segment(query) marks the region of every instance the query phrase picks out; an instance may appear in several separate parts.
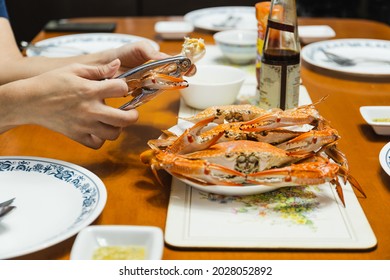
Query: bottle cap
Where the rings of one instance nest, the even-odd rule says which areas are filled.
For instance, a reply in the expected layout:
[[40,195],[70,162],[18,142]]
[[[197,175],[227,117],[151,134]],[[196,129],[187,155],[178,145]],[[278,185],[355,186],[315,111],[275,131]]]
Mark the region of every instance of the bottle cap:
[[261,22],[265,20],[265,22],[267,21],[269,12],[270,10],[271,2],[269,1],[262,1],[264,2],[259,2],[255,4],[256,13],[256,17],[259,22]]

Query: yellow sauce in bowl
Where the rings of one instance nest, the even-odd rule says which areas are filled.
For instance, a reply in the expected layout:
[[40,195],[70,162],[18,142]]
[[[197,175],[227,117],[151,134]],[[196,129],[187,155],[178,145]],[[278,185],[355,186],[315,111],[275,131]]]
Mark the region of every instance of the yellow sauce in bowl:
[[92,259],[95,260],[145,260],[146,253],[145,252],[145,247],[141,246],[104,246],[96,249],[93,254]]
[[373,122],[390,122],[390,118],[375,118],[374,117]]

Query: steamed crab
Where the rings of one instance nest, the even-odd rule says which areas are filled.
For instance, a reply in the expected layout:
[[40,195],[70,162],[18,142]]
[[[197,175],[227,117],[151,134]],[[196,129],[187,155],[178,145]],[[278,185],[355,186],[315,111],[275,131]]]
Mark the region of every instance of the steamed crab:
[[[365,196],[364,192],[356,180],[349,174],[347,161],[345,155],[337,149],[337,143],[340,137],[335,129],[318,113],[313,104],[287,110],[272,110],[254,118],[248,121],[218,124],[212,129],[204,131],[205,126],[217,118],[211,116],[198,122],[178,136],[171,134],[166,139],[150,140],[148,143],[151,149],[141,154],[141,161],[150,166],[157,177],[157,169],[163,169],[178,177],[193,181],[199,184],[209,185],[244,186],[250,184],[259,184],[279,187],[322,184],[327,181],[336,186],[336,190],[343,204],[344,202],[342,188],[338,178],[342,177]],[[278,144],[272,144],[263,142],[258,139],[230,139],[222,142],[219,140],[232,131],[254,131],[265,133],[283,128],[287,130],[295,125],[311,125],[310,129]],[[208,137],[204,137],[204,133],[212,132]]]

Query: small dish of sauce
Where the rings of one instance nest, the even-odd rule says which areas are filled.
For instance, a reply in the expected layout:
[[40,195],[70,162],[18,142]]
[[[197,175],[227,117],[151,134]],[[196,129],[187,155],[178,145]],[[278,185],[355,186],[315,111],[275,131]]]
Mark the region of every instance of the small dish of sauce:
[[146,256],[146,251],[144,246],[104,246],[97,248],[94,252],[92,258],[94,260],[145,260]]
[[375,118],[371,120],[374,122],[390,122],[390,117],[386,118]]

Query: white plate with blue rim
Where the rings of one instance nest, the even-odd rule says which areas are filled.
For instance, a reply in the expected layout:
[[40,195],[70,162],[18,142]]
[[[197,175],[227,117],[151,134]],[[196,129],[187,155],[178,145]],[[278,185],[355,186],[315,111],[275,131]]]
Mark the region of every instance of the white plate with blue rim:
[[379,154],[379,158],[380,164],[383,170],[390,176],[390,142],[389,142],[382,148]]
[[[336,39],[317,42],[307,45],[302,49],[301,54],[302,59],[307,63],[313,66],[324,69],[336,72],[363,77],[390,77],[390,40],[364,39],[357,38],[359,39]],[[337,64],[328,58],[324,53],[324,51],[351,59],[356,59],[357,61],[356,65],[345,66]]]
[[133,35],[113,33],[84,33],[80,34],[74,34],[55,37],[43,40],[38,42],[33,46],[26,47],[26,56],[35,56],[58,57],[66,57],[89,53],[94,53],[112,48],[116,48],[129,43],[134,43],[140,41],[147,41],[157,50],[159,50],[159,46],[155,41],[142,37]]
[[48,248],[71,237],[90,224],[98,217],[104,208],[107,198],[107,193],[104,184],[95,174],[80,166],[59,160],[37,157],[4,156],[0,158],[0,202],[15,197],[13,204],[17,208],[0,221],[0,259],[10,259]]

